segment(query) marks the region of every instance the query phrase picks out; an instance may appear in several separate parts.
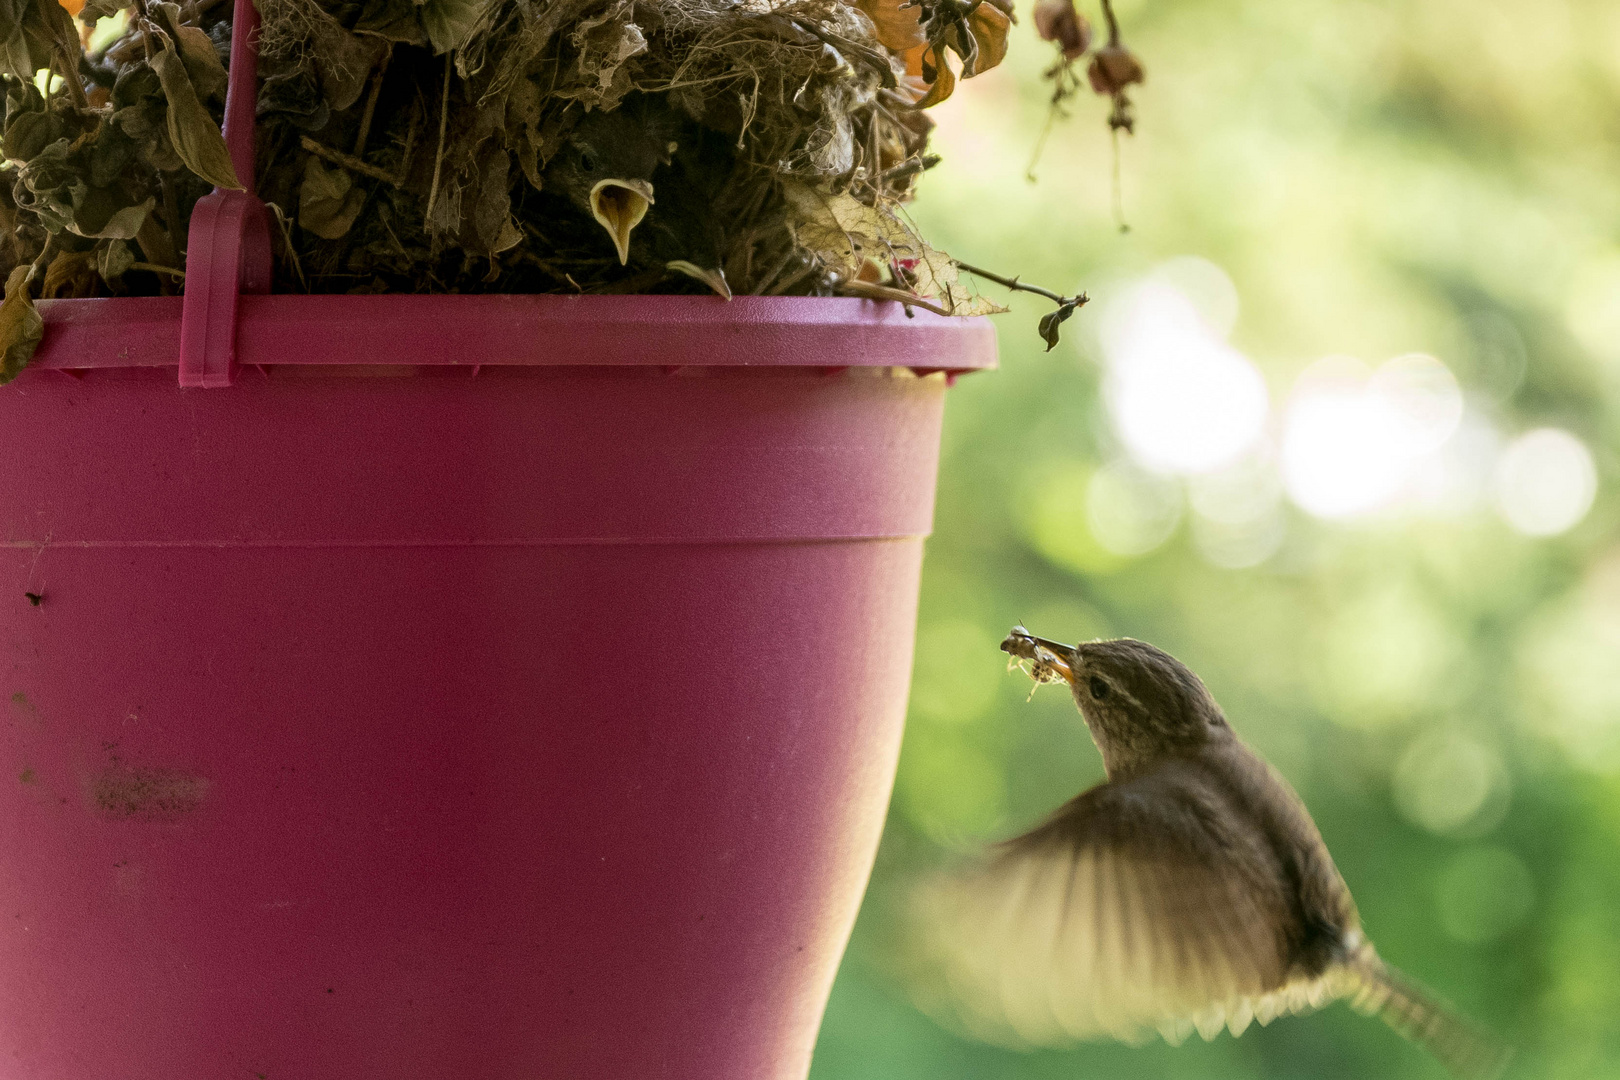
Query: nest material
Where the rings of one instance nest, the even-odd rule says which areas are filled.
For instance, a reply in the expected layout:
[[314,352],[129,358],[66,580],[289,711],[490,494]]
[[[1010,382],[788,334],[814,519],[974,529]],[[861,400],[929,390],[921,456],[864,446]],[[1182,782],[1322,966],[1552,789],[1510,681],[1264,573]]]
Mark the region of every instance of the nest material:
[[[956,314],[988,308],[956,282],[954,263],[924,243],[902,214],[917,176],[929,166],[926,107],[955,83],[947,52],[967,75],[1000,61],[1009,18],[997,0],[855,0],[259,0],[262,18],[256,186],[280,219],[275,288],[279,291],[848,293],[897,297]],[[9,372],[30,349],[31,297],[158,294],[180,291],[190,207],[212,187],[237,184],[219,132],[231,27],[228,0],[92,0],[80,18],[125,17],[128,29],[105,49],[85,55],[73,22],[49,0],[0,0],[20,12],[0,41],[7,104],[0,181],[0,270],[9,298],[0,315]],[[667,148],[646,183],[657,192],[637,239],[618,244],[586,211],[561,162],[594,130],[669,133]],[[77,79],[40,80],[74,65]]]

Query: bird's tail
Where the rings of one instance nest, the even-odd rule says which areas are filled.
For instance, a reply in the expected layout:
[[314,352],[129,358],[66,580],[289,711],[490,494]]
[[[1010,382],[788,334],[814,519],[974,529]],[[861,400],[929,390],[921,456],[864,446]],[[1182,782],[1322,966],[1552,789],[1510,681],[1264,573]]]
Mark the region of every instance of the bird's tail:
[[1376,1014],[1400,1034],[1426,1048],[1451,1074],[1464,1080],[1494,1080],[1503,1072],[1512,1056],[1512,1049],[1438,999],[1435,995],[1377,957],[1370,949],[1348,965],[1355,982],[1350,994],[1351,1006],[1368,1015]]

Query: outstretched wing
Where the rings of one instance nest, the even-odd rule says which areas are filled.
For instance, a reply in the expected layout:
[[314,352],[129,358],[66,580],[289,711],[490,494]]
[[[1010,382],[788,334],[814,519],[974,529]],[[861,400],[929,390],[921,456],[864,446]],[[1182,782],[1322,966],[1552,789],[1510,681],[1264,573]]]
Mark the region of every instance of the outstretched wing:
[[1238,1034],[1251,1021],[1326,1003],[1344,989],[1290,968],[1290,940],[1297,937],[1299,916],[1277,856],[1256,829],[1240,826],[1215,786],[1190,763],[1172,762],[1145,776],[1100,785],[1078,796],[1036,830],[1006,844],[976,870],[935,879],[914,896],[924,964],[936,991],[932,1001],[981,1038],[1013,1045],[1047,1045],[1103,1036],[1137,1041],[1155,1029],[1175,1043],[1195,1028],[1208,1039],[1226,1025]]

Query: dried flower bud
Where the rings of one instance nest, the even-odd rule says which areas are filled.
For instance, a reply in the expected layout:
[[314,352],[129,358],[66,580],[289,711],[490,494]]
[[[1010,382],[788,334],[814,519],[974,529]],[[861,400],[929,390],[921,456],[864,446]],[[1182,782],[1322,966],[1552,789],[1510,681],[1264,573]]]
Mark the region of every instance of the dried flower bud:
[[1038,0],[1033,13],[1036,29],[1042,40],[1056,42],[1060,47],[1065,60],[1073,60],[1083,55],[1089,48],[1092,36],[1089,22],[1075,8],[1072,0]]
[[1092,59],[1088,69],[1088,76],[1093,89],[1098,95],[1109,96],[1119,95],[1130,85],[1143,82],[1145,76],[1141,64],[1129,50],[1122,45],[1112,43],[1097,50]]

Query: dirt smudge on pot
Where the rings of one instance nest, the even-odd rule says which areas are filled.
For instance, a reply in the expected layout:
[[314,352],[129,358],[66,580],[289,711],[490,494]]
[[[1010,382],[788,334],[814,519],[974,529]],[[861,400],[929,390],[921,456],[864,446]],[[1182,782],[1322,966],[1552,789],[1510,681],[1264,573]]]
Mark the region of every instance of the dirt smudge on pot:
[[11,695],[10,700],[12,708],[16,714],[29,720],[38,725],[43,726],[43,721],[36,707],[24,692],[18,691]]
[[207,778],[179,769],[140,766],[134,767],[115,761],[90,779],[89,792],[94,807],[103,816],[118,820],[165,821],[186,817],[199,809],[210,785]]

